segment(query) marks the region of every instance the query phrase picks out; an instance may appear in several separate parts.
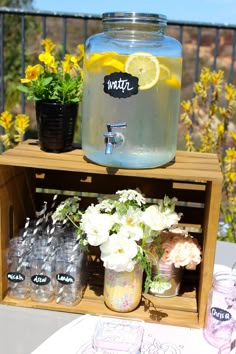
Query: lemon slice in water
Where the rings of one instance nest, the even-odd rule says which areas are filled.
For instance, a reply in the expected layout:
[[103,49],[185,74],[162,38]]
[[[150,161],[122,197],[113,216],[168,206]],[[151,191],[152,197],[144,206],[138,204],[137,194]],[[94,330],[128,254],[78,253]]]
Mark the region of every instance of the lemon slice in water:
[[88,70],[95,71],[100,71],[102,67],[110,67],[114,69],[114,70],[123,71],[124,69],[124,64],[121,60],[122,57],[115,52],[108,52],[106,53],[93,53],[86,62],[86,66]]
[[166,66],[162,64],[160,64],[160,70],[159,81],[165,81],[166,84],[170,86],[174,87],[178,89],[180,89],[181,86],[180,79],[178,79],[175,75],[171,73],[170,69]]
[[166,83],[171,86],[177,88],[175,89],[180,89],[181,85],[181,84],[180,80],[176,79],[178,78],[173,75],[172,74],[170,78],[166,80]]
[[165,80],[170,79],[171,75],[170,69],[166,66],[162,64],[160,64],[160,71],[159,80]]
[[139,81],[139,90],[146,90],[151,88],[156,85],[159,79],[160,71],[160,65],[158,59],[154,56],[148,53],[142,52],[137,52],[130,55],[127,59],[125,63],[125,72],[126,72],[136,77],[138,77]]

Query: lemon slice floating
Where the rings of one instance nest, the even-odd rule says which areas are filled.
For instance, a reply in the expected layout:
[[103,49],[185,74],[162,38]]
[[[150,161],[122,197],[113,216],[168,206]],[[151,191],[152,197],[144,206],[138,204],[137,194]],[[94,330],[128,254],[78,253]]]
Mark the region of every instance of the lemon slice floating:
[[138,77],[139,81],[139,90],[146,90],[151,88],[156,85],[159,79],[160,71],[160,65],[158,59],[154,56],[148,53],[142,52],[137,52],[130,55],[127,59],[125,63],[125,72],[126,72],[136,77]]
[[174,75],[170,75],[172,76],[168,79],[166,81],[167,84],[175,88],[180,89],[181,85],[180,80],[178,80]]
[[86,67],[88,70],[95,71],[100,71],[102,67],[110,67],[114,69],[114,70],[123,71],[124,69],[124,59],[122,63],[121,59],[122,57],[115,52],[108,52],[106,53],[93,53],[86,62]]
[[123,71],[124,69],[124,64],[120,61],[116,59],[111,57],[112,58],[107,58],[105,61],[104,59],[103,66],[110,67],[111,67],[119,71]]
[[180,89],[181,86],[180,79],[179,79],[172,73],[171,73],[170,69],[166,66],[162,64],[160,64],[160,73],[159,78],[160,82],[161,80],[165,81],[166,84],[170,86],[174,87],[178,89]]
[[166,66],[162,64],[160,64],[160,71],[159,80],[165,80],[170,79],[171,75],[170,69]]

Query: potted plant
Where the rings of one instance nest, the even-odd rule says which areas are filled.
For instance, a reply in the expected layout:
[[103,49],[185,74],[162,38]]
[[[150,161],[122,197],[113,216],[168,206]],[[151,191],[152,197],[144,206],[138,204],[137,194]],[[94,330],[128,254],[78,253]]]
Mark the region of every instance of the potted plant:
[[126,190],[117,191],[116,194],[99,198],[98,204],[89,206],[84,212],[78,210],[78,198],[68,199],[59,206],[53,215],[53,220],[63,220],[68,217],[75,226],[82,246],[92,246],[99,247],[101,253],[100,257],[103,263],[105,269],[104,284],[104,299],[105,303],[110,309],[120,312],[126,312],[131,311],[137,307],[141,299],[143,276],[143,270],[146,274],[145,287],[144,291],[148,292],[152,268],[152,257],[149,245],[153,242],[155,243],[160,231],[178,223],[180,217],[175,211],[175,198],[171,199],[166,197],[155,205],[149,205],[147,201],[139,191],[130,189]]
[[73,139],[76,120],[78,112],[78,104],[82,101],[83,81],[82,69],[80,65],[82,61],[84,53],[84,49],[83,45],[78,45],[78,55],[65,54],[64,60],[56,60],[55,50],[56,46],[50,39],[47,38],[41,41],[44,49],[39,55],[39,63],[33,66],[29,64],[25,71],[25,77],[20,80],[23,85],[19,85],[18,89],[26,94],[27,100],[34,100],[36,103],[36,117],[37,121],[40,146],[42,150],[50,152],[61,152],[71,150]]

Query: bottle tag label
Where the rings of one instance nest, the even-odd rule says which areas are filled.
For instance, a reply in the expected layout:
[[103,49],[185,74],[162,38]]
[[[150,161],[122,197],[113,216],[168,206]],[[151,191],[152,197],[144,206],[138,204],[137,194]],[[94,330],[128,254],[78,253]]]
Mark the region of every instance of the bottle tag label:
[[116,98],[125,98],[129,97],[138,93],[138,78],[127,73],[119,72],[115,72],[113,73],[105,76],[103,86],[104,84],[104,92],[109,95]]
[[19,283],[24,281],[25,279],[25,275],[19,272],[8,272],[7,276],[8,280],[9,280],[15,283]]
[[227,311],[223,309],[216,307],[212,307],[211,310],[211,314],[213,318],[219,321],[227,321],[231,319],[231,314]]
[[59,272],[56,276],[56,280],[60,283],[65,285],[72,284],[73,284],[75,280],[74,277],[68,274],[60,273]]
[[35,284],[41,286],[49,284],[51,280],[50,277],[46,276],[47,275],[42,275],[36,274],[31,277],[31,281]]

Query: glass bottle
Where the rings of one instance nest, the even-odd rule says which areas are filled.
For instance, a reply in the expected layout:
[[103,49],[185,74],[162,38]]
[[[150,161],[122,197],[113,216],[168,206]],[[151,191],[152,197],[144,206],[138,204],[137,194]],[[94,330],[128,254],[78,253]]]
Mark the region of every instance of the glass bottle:
[[209,295],[204,332],[204,335],[207,341],[212,345],[219,348],[226,344],[230,342],[235,319],[236,319],[236,273],[229,271],[215,273],[213,279],[213,285]]
[[53,244],[48,244],[48,238],[41,237],[43,238],[36,239],[33,246],[32,254],[30,263],[31,279],[31,291],[30,295],[32,300],[42,302],[49,302],[54,299],[55,291],[55,255],[56,249]]
[[84,65],[84,84],[82,120],[82,148],[86,157],[92,161],[102,165],[120,168],[150,168],[163,165],[174,159],[176,151],[182,67],[182,47],[178,41],[165,35],[165,28],[167,24],[166,16],[156,14],[126,13],[104,13],[102,19],[104,28],[104,32],[92,36],[86,41]]
[[81,301],[86,283],[86,278],[87,272],[86,265],[86,254],[82,252],[77,243],[70,241],[72,242],[67,242],[58,249],[56,259],[56,282],[55,286],[56,294],[56,302],[71,306],[77,304]]
[[30,291],[30,258],[31,250],[29,246],[28,242],[21,237],[16,237],[10,240],[9,249],[7,255],[7,260],[8,270],[7,274],[8,284],[8,296],[19,299],[25,299],[29,297]]

